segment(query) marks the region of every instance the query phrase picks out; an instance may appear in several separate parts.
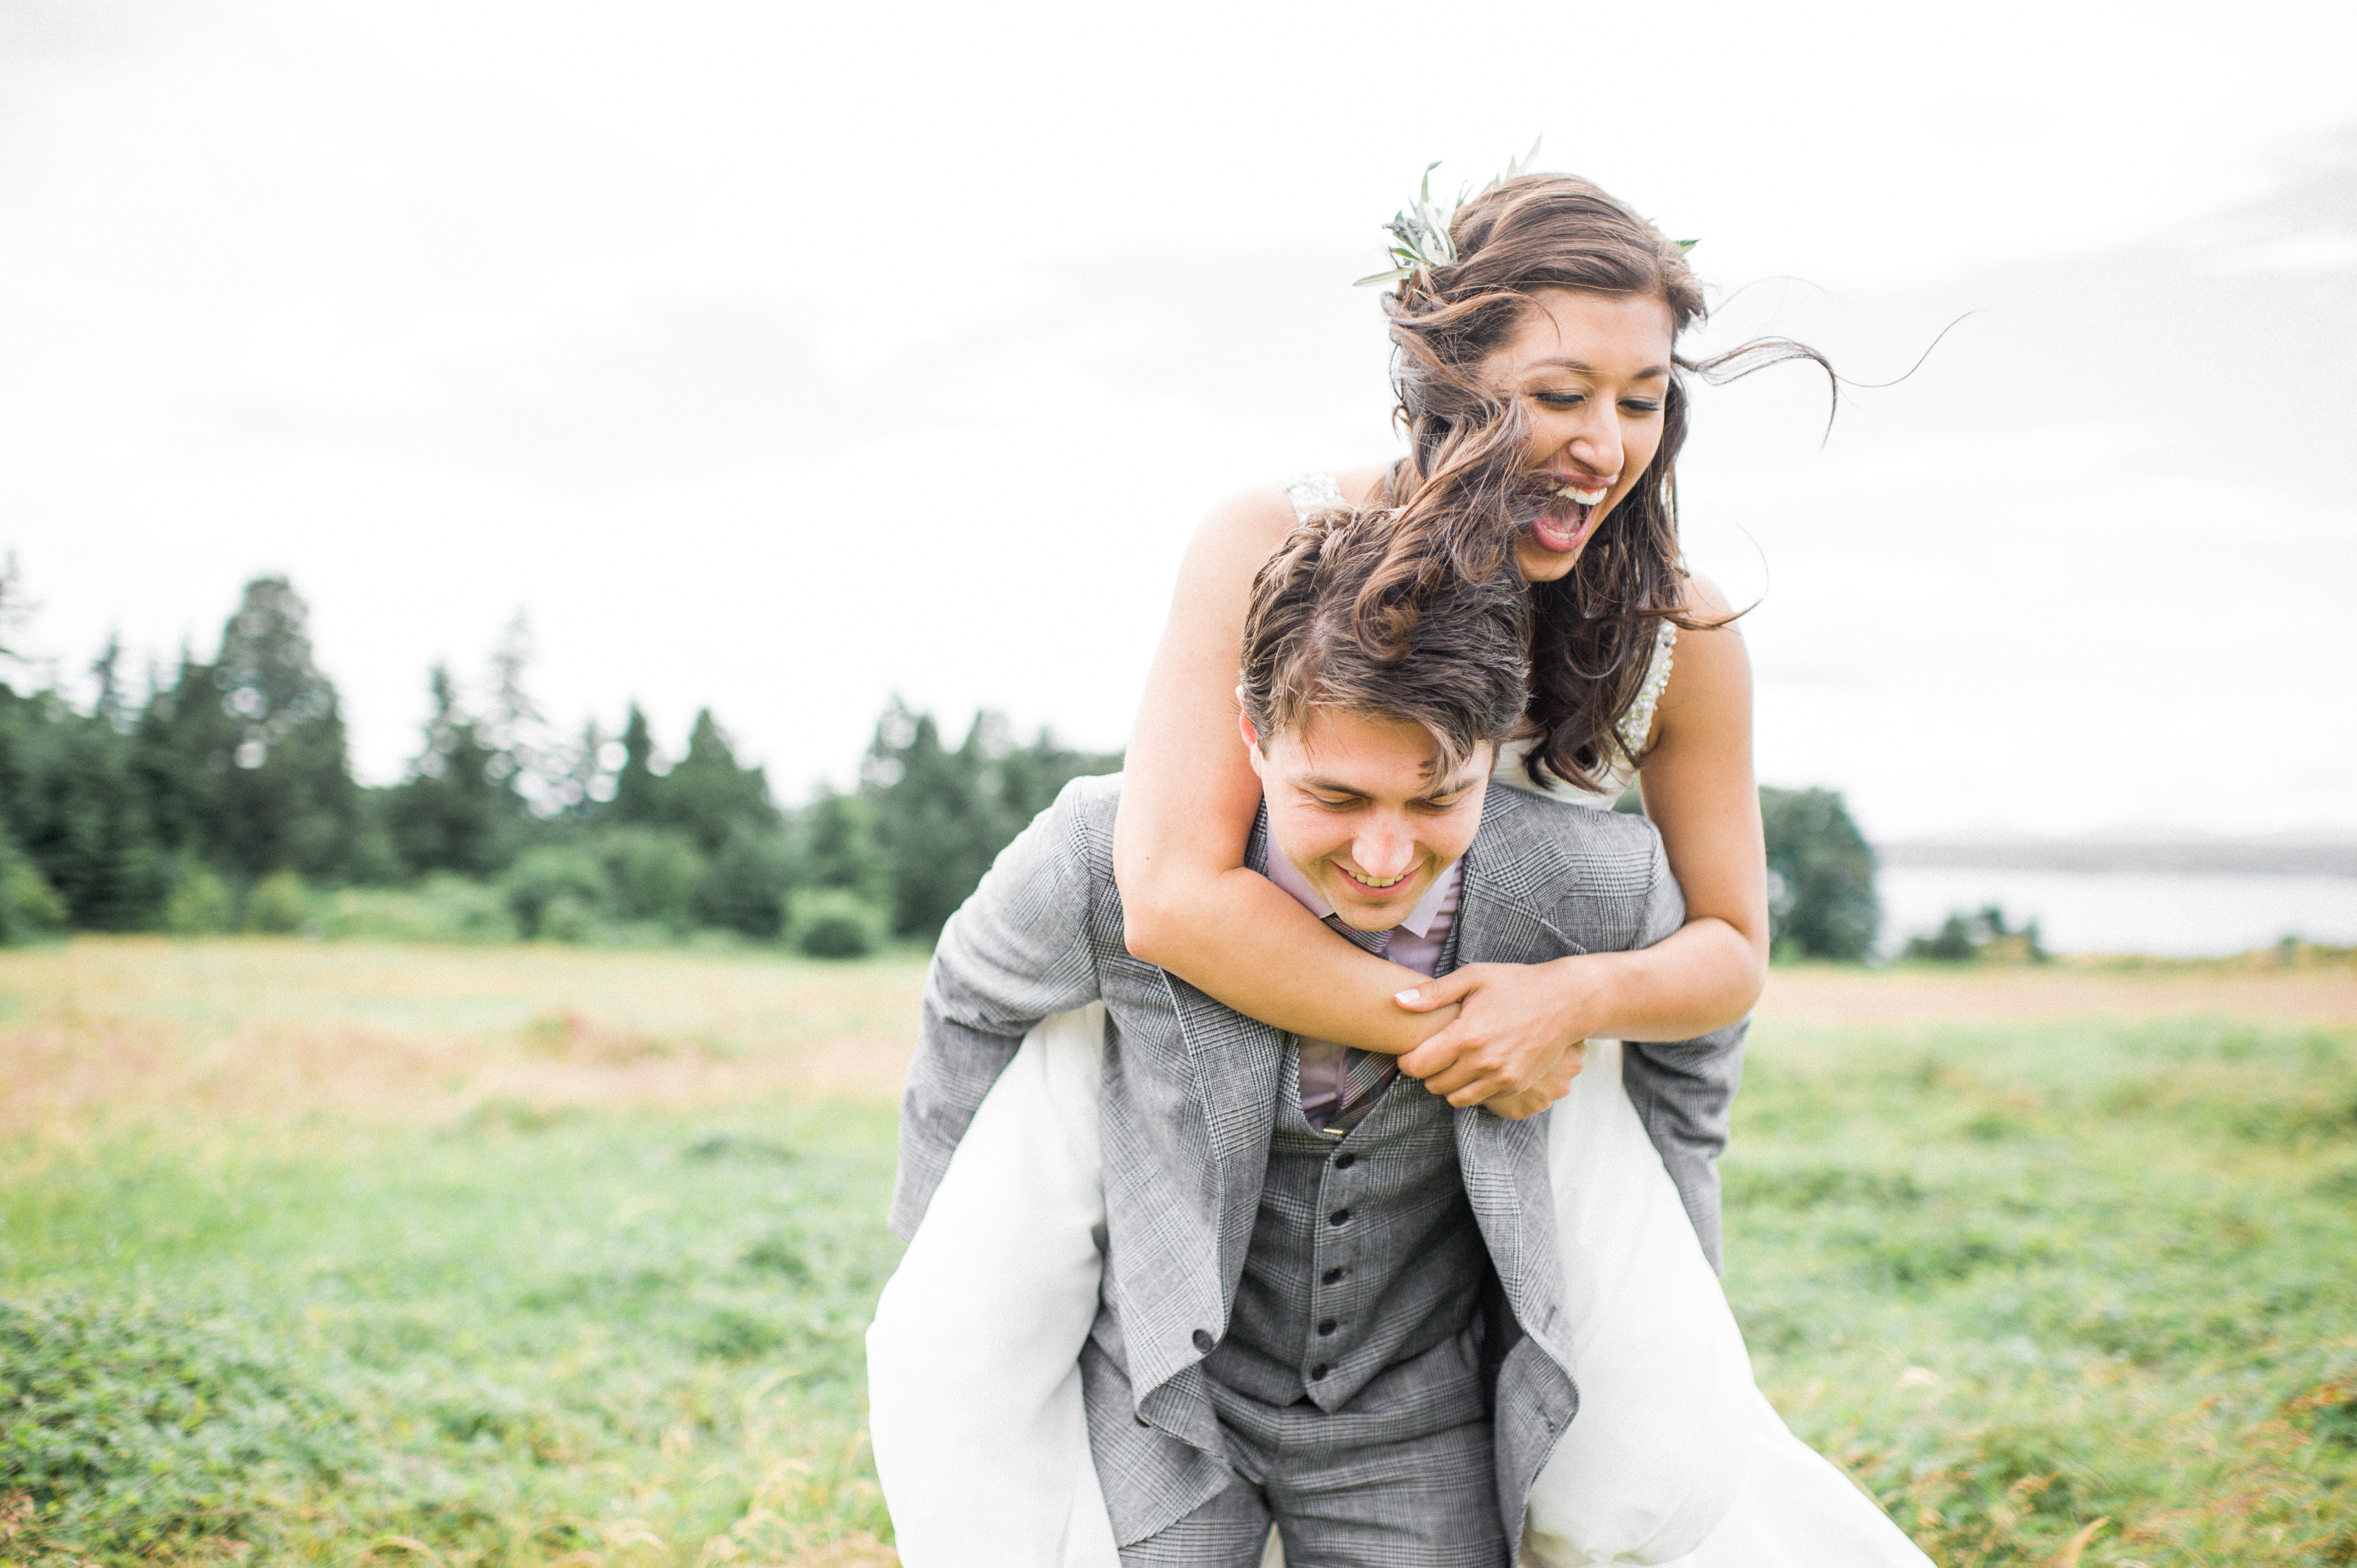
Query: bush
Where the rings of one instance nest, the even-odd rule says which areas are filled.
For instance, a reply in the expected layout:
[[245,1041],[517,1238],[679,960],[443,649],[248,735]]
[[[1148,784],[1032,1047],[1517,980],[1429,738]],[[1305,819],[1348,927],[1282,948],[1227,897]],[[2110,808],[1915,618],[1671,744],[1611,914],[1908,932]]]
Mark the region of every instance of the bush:
[[64,1294],[0,1305],[0,1478],[32,1505],[27,1529],[36,1545],[50,1542],[77,1559],[167,1559],[201,1541],[238,1538],[266,1523],[285,1492],[360,1467],[361,1450],[351,1415],[259,1351],[193,1319]]
[[759,830],[741,824],[732,830],[697,889],[691,908],[698,924],[732,929],[759,940],[774,940],[781,934],[785,922],[785,897],[796,880],[797,867],[793,845],[781,832]]
[[188,862],[182,865],[166,903],[164,914],[166,930],[179,935],[208,935],[222,933],[235,928],[234,902],[225,883],[210,868],[199,863]]
[[56,935],[63,930],[68,917],[65,906],[34,864],[4,834],[0,834],[0,945],[12,945]]
[[[523,937],[579,941],[595,927],[597,914],[610,896],[607,873],[597,855],[579,845],[551,845],[532,849],[520,857],[503,880],[508,908]],[[551,919],[552,912],[560,902],[566,907]]]
[[2049,961],[2038,920],[2033,918],[2021,928],[2010,929],[2002,908],[1989,905],[1972,916],[1959,910],[1950,912],[1936,933],[1910,938],[1904,954],[1909,959],[1947,962],[1968,962],[1984,959],[2004,961],[2041,963]]
[[620,828],[603,834],[598,845],[620,914],[627,919],[659,922],[677,933],[691,925],[691,906],[706,870],[704,858],[685,834],[667,829]]
[[1874,854],[1854,823],[1838,791],[1818,789],[1790,790],[1763,787],[1760,791],[1769,879],[1771,946],[1778,955],[1857,961],[1870,956],[1880,918]]
[[302,930],[309,920],[312,898],[301,876],[291,870],[281,870],[263,878],[247,893],[242,925],[245,930],[257,933],[289,934]]
[[828,959],[853,959],[870,955],[883,944],[890,919],[882,908],[845,889],[804,889],[791,895],[791,940],[798,949],[809,956]]
[[505,901],[495,889],[452,874],[440,874],[428,877],[415,889],[348,889],[336,893],[327,902],[320,924],[328,937],[404,941],[481,943],[514,940],[518,932]]

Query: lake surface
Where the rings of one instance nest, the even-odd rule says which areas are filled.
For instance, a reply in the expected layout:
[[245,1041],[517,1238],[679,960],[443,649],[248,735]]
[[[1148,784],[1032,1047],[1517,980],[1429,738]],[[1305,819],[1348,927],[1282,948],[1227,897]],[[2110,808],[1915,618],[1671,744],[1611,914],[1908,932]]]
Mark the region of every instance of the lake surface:
[[2158,956],[2218,956],[2271,945],[2287,935],[2332,945],[2357,945],[2357,878],[2314,875],[2064,872],[1998,868],[1886,866],[1877,876],[1884,911],[1880,947],[1886,953],[1900,950],[1910,936],[1932,933],[1952,909],[1972,912],[1992,903],[2004,908],[2010,927],[2034,918],[2040,921],[2044,945],[2051,951],[2081,953],[2139,952]]

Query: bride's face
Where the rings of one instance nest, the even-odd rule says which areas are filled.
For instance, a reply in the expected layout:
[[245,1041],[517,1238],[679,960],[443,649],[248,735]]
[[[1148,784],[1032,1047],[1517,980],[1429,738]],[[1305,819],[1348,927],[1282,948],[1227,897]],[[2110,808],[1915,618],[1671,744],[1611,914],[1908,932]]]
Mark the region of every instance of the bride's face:
[[1547,288],[1540,292],[1512,335],[1482,363],[1484,381],[1523,406],[1530,433],[1525,468],[1550,480],[1557,498],[1516,542],[1516,560],[1527,580],[1555,581],[1569,573],[1596,531],[1641,479],[1661,446],[1674,328],[1669,305],[1657,295],[1619,295]]

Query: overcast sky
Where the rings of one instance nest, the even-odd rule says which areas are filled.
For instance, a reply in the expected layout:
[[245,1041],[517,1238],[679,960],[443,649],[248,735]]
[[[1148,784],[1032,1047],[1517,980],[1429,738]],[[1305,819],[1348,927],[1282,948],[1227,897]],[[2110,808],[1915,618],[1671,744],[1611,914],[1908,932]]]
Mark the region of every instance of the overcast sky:
[[672,745],[707,703],[789,797],[848,769],[889,693],[961,718],[979,703],[1108,746],[1126,733],[1178,551],[1205,507],[1241,486],[1389,455],[1380,325],[1360,276],[1426,162],[1476,183],[1544,133],[1544,166],[1587,172],[1684,237],[1725,301],[1709,336],[1803,331],[1862,382],[1897,376],[1948,321],[1971,313],[1911,380],[1852,394],[1822,448],[1823,386],[1789,369],[1704,398],[1686,471],[1692,553],[1755,610],[1763,779],[1845,788],[1870,832],[2356,829],[2357,490],[2356,24],[2347,5],[1852,5],[760,6],[0,0],[0,527],[42,609],[25,639],[73,680],[112,628],[143,654],[209,653],[245,578],[284,571],[306,596],[367,778],[393,779],[414,749],[432,660],[472,672],[519,607],[536,628],[543,705],[570,723],[640,700]]

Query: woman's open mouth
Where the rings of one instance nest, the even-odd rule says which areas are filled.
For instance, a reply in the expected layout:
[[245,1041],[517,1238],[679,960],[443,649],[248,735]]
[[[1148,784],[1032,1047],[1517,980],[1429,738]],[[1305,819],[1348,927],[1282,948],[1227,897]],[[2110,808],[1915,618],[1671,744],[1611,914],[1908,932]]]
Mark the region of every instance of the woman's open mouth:
[[1588,491],[1566,484],[1555,487],[1545,509],[1532,522],[1532,536],[1541,548],[1555,553],[1569,553],[1580,548],[1587,538],[1609,487]]

